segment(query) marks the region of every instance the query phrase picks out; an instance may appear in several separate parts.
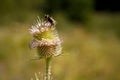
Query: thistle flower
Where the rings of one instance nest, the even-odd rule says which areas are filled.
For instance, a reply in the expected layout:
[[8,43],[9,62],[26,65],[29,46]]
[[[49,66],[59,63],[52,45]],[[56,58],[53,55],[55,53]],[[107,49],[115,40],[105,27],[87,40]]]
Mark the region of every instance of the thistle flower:
[[44,20],[40,20],[38,16],[37,22],[34,26],[33,24],[29,30],[32,35],[33,35],[33,39],[31,43],[30,44],[30,48],[37,48],[38,52],[40,58],[44,58],[60,55],[61,53],[61,45],[62,41],[61,41],[55,28],[56,22],[53,18],[47,15],[46,15]]

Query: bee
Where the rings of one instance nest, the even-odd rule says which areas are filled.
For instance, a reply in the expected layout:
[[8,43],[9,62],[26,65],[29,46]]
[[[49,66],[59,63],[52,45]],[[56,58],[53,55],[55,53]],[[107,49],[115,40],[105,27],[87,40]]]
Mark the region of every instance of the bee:
[[53,24],[53,27],[56,23],[56,22],[53,18],[48,15],[45,15],[45,20],[46,22],[50,22],[52,26]]

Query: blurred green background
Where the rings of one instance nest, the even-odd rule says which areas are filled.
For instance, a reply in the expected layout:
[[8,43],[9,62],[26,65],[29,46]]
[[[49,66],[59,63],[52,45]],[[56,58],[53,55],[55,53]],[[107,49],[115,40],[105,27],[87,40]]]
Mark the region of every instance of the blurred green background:
[[63,50],[62,55],[54,58],[52,64],[52,74],[53,80],[120,80],[120,6],[118,5],[119,1],[115,0],[107,1],[109,0],[1,0],[0,3],[0,80],[30,80],[31,78],[35,79],[35,73],[39,73],[40,71],[40,80],[44,80],[42,79],[45,73],[45,63],[44,59],[35,61],[30,59],[37,57],[37,53],[35,49],[31,50],[30,50],[28,46],[32,39],[32,35],[29,34],[28,29],[31,25],[35,23],[37,16],[40,16],[40,18],[44,18],[44,14],[49,14],[57,21],[57,25],[56,26],[61,38],[64,40],[63,46]]

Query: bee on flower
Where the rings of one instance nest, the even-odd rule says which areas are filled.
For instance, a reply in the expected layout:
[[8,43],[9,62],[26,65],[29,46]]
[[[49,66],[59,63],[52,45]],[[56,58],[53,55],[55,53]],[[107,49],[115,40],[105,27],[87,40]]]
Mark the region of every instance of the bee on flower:
[[30,33],[33,35],[33,39],[31,43],[30,44],[30,48],[37,48],[38,52],[40,58],[44,58],[60,55],[61,53],[62,48],[61,46],[62,40],[60,39],[55,27],[56,23],[56,21],[51,17],[49,15],[45,15],[45,16],[44,20],[41,20],[38,16],[37,22],[36,24],[31,26],[29,29]]

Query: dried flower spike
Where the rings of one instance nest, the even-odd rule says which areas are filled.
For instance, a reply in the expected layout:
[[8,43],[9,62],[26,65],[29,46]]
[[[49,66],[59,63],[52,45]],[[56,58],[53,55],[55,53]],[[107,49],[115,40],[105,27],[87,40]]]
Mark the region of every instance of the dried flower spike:
[[45,19],[44,20],[40,20],[40,19],[38,16],[37,22],[34,26],[33,24],[29,30],[30,32],[33,36],[34,37],[31,43],[30,44],[30,48],[36,48],[38,49],[38,53],[40,58],[45,58],[53,56],[57,56],[57,55],[61,54],[61,45],[62,41],[61,41],[55,28],[56,22],[53,18],[48,15],[45,15]]

